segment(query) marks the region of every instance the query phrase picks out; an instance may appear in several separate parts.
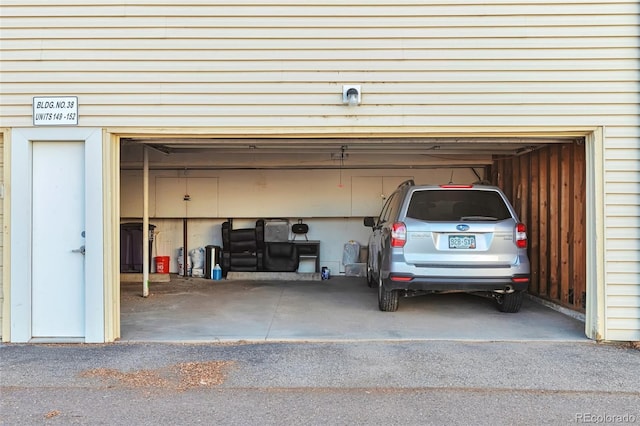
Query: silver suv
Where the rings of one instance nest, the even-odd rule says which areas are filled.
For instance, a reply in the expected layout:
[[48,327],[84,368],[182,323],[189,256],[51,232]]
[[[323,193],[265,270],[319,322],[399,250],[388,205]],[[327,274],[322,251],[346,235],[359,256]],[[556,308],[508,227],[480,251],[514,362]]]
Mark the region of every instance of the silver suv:
[[378,218],[364,217],[364,225],[374,229],[368,243],[367,280],[369,287],[377,287],[379,309],[383,311],[397,311],[400,296],[414,296],[432,293],[457,292],[477,293],[494,297],[502,312],[519,312],[530,278],[530,266],[527,254],[527,238],[525,225],[521,223],[503,192],[498,187],[482,185],[415,185],[413,179],[402,183],[387,200]]

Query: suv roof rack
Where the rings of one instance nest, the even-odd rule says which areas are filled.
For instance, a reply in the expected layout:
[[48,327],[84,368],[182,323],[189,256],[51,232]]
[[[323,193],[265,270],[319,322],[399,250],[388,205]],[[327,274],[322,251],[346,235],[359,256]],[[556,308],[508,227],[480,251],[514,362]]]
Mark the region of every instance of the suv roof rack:
[[412,179],[408,179],[398,185],[398,188],[405,186],[415,186],[415,181]]

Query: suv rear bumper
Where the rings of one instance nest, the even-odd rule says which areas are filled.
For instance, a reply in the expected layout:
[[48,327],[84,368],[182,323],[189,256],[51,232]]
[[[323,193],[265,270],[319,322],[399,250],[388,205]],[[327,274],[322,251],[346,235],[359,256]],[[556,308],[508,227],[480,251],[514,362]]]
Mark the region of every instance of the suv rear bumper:
[[465,291],[469,292],[480,291],[523,291],[527,289],[529,284],[530,278],[528,274],[515,275],[511,277],[459,277],[417,276],[409,274],[390,274],[388,278],[382,280],[385,291],[400,290],[425,291]]

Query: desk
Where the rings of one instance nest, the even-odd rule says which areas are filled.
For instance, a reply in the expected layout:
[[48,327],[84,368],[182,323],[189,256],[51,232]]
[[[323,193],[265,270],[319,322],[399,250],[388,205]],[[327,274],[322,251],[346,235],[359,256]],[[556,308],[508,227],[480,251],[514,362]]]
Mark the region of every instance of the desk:
[[318,273],[320,272],[320,241],[316,240],[294,240],[290,242],[295,244],[297,248],[298,254],[298,258],[311,258],[315,257],[315,272]]

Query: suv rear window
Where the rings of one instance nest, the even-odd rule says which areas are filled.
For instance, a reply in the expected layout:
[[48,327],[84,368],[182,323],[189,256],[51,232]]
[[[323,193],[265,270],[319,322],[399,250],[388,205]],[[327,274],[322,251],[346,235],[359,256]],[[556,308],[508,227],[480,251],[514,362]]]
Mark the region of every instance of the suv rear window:
[[477,190],[415,190],[412,195],[406,216],[412,218],[425,221],[448,221],[481,220],[499,221],[511,218],[511,214],[499,193],[493,191]]

